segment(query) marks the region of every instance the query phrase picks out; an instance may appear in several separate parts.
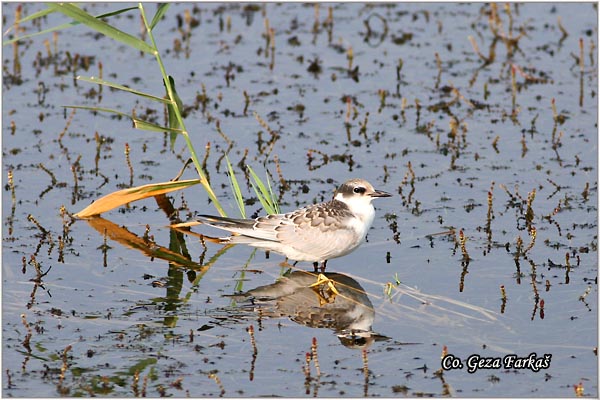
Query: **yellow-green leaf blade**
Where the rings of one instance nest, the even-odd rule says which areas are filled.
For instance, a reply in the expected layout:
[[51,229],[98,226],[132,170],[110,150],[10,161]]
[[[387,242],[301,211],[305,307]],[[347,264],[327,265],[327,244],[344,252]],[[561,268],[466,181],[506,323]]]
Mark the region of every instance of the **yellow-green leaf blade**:
[[136,90],[113,82],[108,81],[95,77],[90,77],[78,76],[77,79],[79,80],[97,84],[111,87],[120,90],[124,91],[147,98],[158,102],[170,104],[172,102],[168,99],[162,98],[157,96]]
[[92,217],[126,204],[146,198],[182,189],[202,182],[198,179],[181,181],[157,183],[149,184],[137,187],[125,189],[114,192],[102,197],[74,215],[75,217],[83,219]]
[[228,171],[231,187],[234,197],[242,218],[246,218],[246,214],[244,201],[239,184],[230,161],[227,155],[225,157],[227,165]]
[[[82,22],[74,21],[67,23],[63,24],[37,32],[30,34],[14,38],[7,41],[3,42],[3,46],[11,44],[15,42],[37,36],[46,34],[51,32],[64,30],[69,28],[80,24]],[[19,25],[20,24],[43,17],[56,11],[50,8],[48,8],[30,15],[18,21]],[[123,9],[117,10],[97,16],[96,18],[105,18],[109,17],[133,10],[137,9],[139,7],[130,7]],[[5,34],[5,35],[13,28],[11,27]]]
[[[177,109],[180,113],[183,109],[183,105],[181,100],[176,91],[174,78],[168,75],[169,85],[171,89],[171,93],[173,97],[174,103],[167,104],[168,113],[169,127],[173,129],[180,129],[181,125],[177,117]],[[177,136],[171,132],[170,141],[171,149],[173,150]],[[167,96],[169,96],[169,92],[167,89]],[[166,81],[165,83],[165,88],[167,88]]]
[[123,43],[144,52],[155,54],[156,50],[150,45],[138,38],[122,31],[102,21],[87,13],[75,5],[67,3],[47,3],[48,7],[52,9],[60,12],[88,26],[94,30]]
[[250,183],[259,201],[265,210],[269,214],[277,214],[280,212],[279,207],[277,200],[273,192],[267,175],[268,188],[257,175],[249,165],[246,166],[251,175],[252,179]]
[[160,4],[158,9],[155,15],[154,16],[152,21],[150,25],[150,29],[153,30],[156,25],[160,20],[166,12],[170,6],[170,3],[164,3]]
[[140,119],[132,118],[133,121],[136,128],[138,129],[157,132],[168,132],[172,135],[179,134],[183,133],[181,129],[174,129],[166,127],[149,122]]
[[97,112],[106,112],[111,113],[127,118],[131,119],[137,129],[150,131],[157,132],[168,132],[172,134],[181,134],[182,130],[178,129],[174,129],[155,124],[150,122],[133,117],[130,115],[117,110],[103,107],[85,106],[78,106],[71,105],[63,107],[67,108],[82,109]]

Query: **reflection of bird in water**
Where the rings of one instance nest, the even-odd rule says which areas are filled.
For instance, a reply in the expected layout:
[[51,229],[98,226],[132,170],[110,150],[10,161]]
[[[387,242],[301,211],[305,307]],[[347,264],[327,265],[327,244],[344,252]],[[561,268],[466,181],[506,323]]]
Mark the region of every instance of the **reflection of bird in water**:
[[[363,242],[376,214],[371,200],[381,197],[390,197],[389,193],[377,190],[367,181],[360,179],[351,179],[340,186],[336,191],[332,200],[327,202],[308,206],[285,214],[274,214],[252,219],[234,219],[216,216],[202,215],[198,217],[198,222],[231,232],[232,236],[219,239],[224,243],[236,244],[240,243],[276,252],[296,261],[312,261],[316,272],[319,263],[321,263],[321,271],[325,270],[327,260],[345,255],[356,249]],[[190,226],[186,223],[178,226]]]
[[[335,273],[317,274],[305,271],[295,271],[285,275],[272,284],[258,287],[243,293],[230,296],[237,300],[248,301],[255,311],[260,311],[261,316],[273,318],[288,317],[293,321],[299,324],[314,328],[327,328],[334,331],[344,346],[355,348],[363,348],[369,346],[374,340],[386,340],[385,336],[378,335],[371,330],[375,315],[373,306],[365,291],[358,282],[346,275]],[[314,278],[319,278],[316,284]]]

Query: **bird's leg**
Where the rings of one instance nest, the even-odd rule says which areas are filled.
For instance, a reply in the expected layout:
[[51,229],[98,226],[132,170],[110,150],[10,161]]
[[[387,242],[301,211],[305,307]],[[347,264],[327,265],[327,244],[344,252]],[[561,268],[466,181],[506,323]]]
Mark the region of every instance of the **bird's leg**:
[[[321,265],[320,268],[321,273],[324,273],[326,268],[327,260],[324,260]],[[315,271],[316,273],[316,268]]]
[[314,272],[316,273],[318,272],[319,264],[318,262],[313,262]]

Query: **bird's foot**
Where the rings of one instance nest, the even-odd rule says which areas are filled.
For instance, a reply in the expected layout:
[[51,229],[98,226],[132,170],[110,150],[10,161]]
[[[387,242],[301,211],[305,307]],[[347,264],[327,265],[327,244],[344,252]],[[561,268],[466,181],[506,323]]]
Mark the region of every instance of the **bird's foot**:
[[339,295],[339,292],[335,286],[335,282],[323,274],[321,272],[317,277],[317,281],[308,286],[313,289],[319,298],[319,305],[322,306],[323,304],[332,303],[335,299],[336,295]]

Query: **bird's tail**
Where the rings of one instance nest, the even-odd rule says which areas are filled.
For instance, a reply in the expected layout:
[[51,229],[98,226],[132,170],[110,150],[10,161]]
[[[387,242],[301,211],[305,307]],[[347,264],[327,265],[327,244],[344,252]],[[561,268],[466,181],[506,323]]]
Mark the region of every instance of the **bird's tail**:
[[172,225],[173,228],[186,229],[195,225],[203,224],[230,232],[231,236],[227,237],[215,238],[221,243],[229,243],[236,244],[241,243],[259,247],[261,243],[277,241],[273,236],[276,231],[258,232],[253,228],[257,221],[250,219],[237,219],[225,217],[208,215],[199,215],[195,221]]
[[218,216],[204,215],[199,215],[196,220],[200,223],[219,228],[225,229],[232,228],[252,228],[255,222],[254,220],[246,219],[237,219],[225,217]]
[[197,217],[197,222],[230,232],[232,236],[220,239],[224,242],[238,244],[246,244],[259,247],[266,242],[278,242],[275,230],[260,231],[255,229],[257,221],[253,219],[237,219],[225,217],[205,215],[201,215]]

